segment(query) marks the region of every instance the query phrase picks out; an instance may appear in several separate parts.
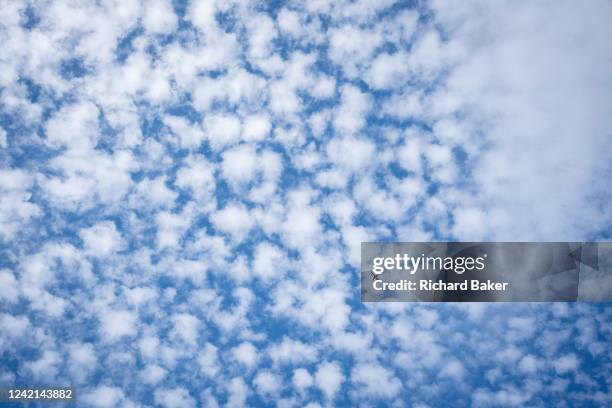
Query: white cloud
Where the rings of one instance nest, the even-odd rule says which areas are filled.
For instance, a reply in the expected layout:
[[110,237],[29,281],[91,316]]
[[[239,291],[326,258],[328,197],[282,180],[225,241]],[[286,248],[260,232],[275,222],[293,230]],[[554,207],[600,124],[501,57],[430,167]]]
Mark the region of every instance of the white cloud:
[[259,164],[257,154],[253,146],[242,144],[230,150],[225,151],[222,155],[223,160],[221,168],[223,176],[232,184],[239,185],[250,182],[254,176]]
[[174,12],[172,4],[169,0],[152,0],[144,3],[144,8],[143,25],[147,31],[158,34],[168,33],[175,30],[177,23],[177,18]]
[[30,372],[36,381],[52,381],[58,373],[59,367],[61,363],[61,357],[56,351],[50,350],[44,350],[39,358],[35,360],[27,362],[25,365],[26,370]]
[[79,234],[84,243],[84,248],[86,252],[92,256],[101,257],[112,255],[121,250],[125,247],[125,242],[117,230],[114,222],[110,221],[104,221],[86,229],[82,229]]
[[128,303],[135,306],[145,305],[149,302],[154,301],[158,296],[157,289],[152,288],[148,287],[134,287],[136,288],[127,289],[125,292],[125,296]]
[[285,254],[274,245],[265,242],[257,245],[254,252],[253,269],[253,273],[267,284],[271,279],[281,277],[285,264],[284,260]]
[[212,378],[216,375],[221,368],[219,364],[218,355],[218,351],[217,347],[207,342],[199,355],[197,359],[199,365],[202,372],[207,376]]
[[8,146],[7,133],[4,128],[0,127],[0,148],[7,148]]
[[172,116],[168,115],[164,117],[164,122],[169,126],[172,131],[179,139],[181,147],[190,148],[196,148],[204,141],[205,137],[204,133],[198,125],[192,124],[186,119],[182,117]]
[[418,24],[419,15],[418,11],[411,9],[406,9],[395,14],[391,20],[385,24],[384,31],[385,40],[395,43],[405,43],[410,42],[417,28]]
[[444,66],[447,56],[438,32],[434,29],[430,29],[423,34],[414,44],[410,54],[409,66],[415,76],[423,81],[431,81],[438,75]]
[[253,381],[258,393],[266,396],[270,395],[275,396],[280,390],[282,385],[281,380],[278,376],[269,371],[260,371],[255,377]]
[[231,379],[228,386],[228,397],[226,405],[228,407],[234,408],[245,407],[246,399],[249,393],[249,390],[243,379],[239,377],[234,377],[236,378]]
[[173,248],[177,246],[184,232],[191,222],[190,214],[177,214],[169,212],[160,212],[156,214],[156,220],[158,228],[156,238],[158,248],[162,249],[165,248]]
[[200,157],[190,157],[187,161],[185,166],[181,167],[177,172],[176,179],[176,185],[184,189],[188,189],[193,195],[196,198],[204,204],[211,197],[214,192],[215,188],[214,169],[212,165],[204,159]]
[[[461,107],[472,114],[464,119],[470,127],[480,128],[491,145],[475,164],[474,175],[479,201],[485,207],[492,203],[498,212],[499,222],[490,229],[492,239],[533,239],[576,240],[587,231],[597,230],[611,216],[607,211],[594,212],[592,197],[605,197],[610,194],[608,188],[597,180],[610,169],[605,158],[609,143],[605,138],[609,108],[610,83],[605,78],[612,64],[612,52],[598,40],[609,36],[610,28],[606,17],[612,10],[602,3],[585,8],[577,8],[570,2],[561,2],[552,17],[544,5],[526,4],[519,7],[466,4],[454,11],[435,3],[435,13],[442,27],[452,36],[454,45],[465,50],[462,63],[454,68],[448,80],[447,93],[461,102]],[[466,24],[459,16],[469,14],[480,16]],[[433,51],[427,61],[439,59]]]
[[215,2],[210,2],[206,3],[200,2],[191,3],[188,12],[188,16],[195,25],[199,27],[204,31],[210,31],[216,27],[215,15],[217,11],[216,9],[217,5]]
[[110,408],[118,406],[124,399],[124,393],[120,388],[116,387],[102,385],[86,393],[82,397],[84,403],[96,408]]
[[453,214],[454,221],[453,230],[454,235],[464,237],[463,239],[467,240],[478,241],[484,239],[486,236],[487,231],[490,224],[489,219],[490,219],[482,210],[475,208],[457,208]]
[[325,99],[333,97],[335,92],[336,86],[336,80],[332,77],[322,75],[317,78],[314,86],[311,91],[311,95],[319,99]]
[[196,406],[196,402],[186,389],[182,387],[178,387],[174,388],[163,388],[157,389],[154,393],[154,397],[155,403],[165,408],[191,408]]
[[243,240],[254,226],[255,222],[249,212],[243,205],[232,203],[211,215],[211,219],[215,227],[222,232],[229,234],[233,240],[239,242]]
[[125,310],[110,310],[101,313],[100,320],[100,335],[101,339],[111,342],[117,341],[124,337],[130,337],[135,335],[138,329],[137,324],[138,320],[136,315],[132,312]]
[[195,316],[185,313],[173,315],[172,320],[174,326],[171,334],[176,338],[181,340],[189,346],[193,347],[197,346],[197,342],[199,334],[199,329],[201,322]]
[[140,376],[145,384],[155,385],[164,379],[168,371],[162,367],[158,365],[153,364],[149,364],[140,372]]
[[[330,160],[338,166],[355,172],[371,166],[374,159],[375,147],[372,142],[362,138],[350,137],[346,137],[331,140],[327,146],[326,152]],[[345,154],[350,151],[350,155]]]
[[370,108],[371,104],[370,97],[352,85],[344,85],[341,89],[341,103],[335,113],[333,120],[334,127],[340,136],[347,134],[352,134],[358,132],[365,125],[366,115]]
[[443,378],[447,378],[455,381],[460,382],[463,378],[465,374],[465,369],[462,363],[457,360],[453,359],[453,360],[446,362],[438,375]]
[[172,207],[178,195],[177,193],[168,188],[166,178],[161,176],[154,179],[145,179],[139,182],[134,192],[130,197],[130,201],[133,207],[140,208],[147,206],[167,208]]
[[400,166],[409,171],[420,174],[422,169],[422,154],[423,154],[420,140],[417,138],[412,136],[412,133],[407,132],[403,146],[397,150],[397,159]]
[[337,64],[341,65],[346,75],[353,77],[357,76],[362,65],[369,60],[376,49],[380,46],[383,39],[382,35],[378,32],[374,30],[363,30],[353,25],[346,25],[329,31],[329,44],[330,48],[329,53],[330,58]]
[[[369,178],[364,178],[355,185],[354,190],[354,195],[364,207],[376,217],[380,219],[391,220],[396,220],[400,218],[403,209],[398,199],[392,195],[385,189],[377,187],[372,180]],[[410,202],[406,200],[402,200],[404,205]]]
[[271,123],[269,118],[267,115],[259,114],[251,115],[245,118],[243,128],[243,139],[247,141],[259,141],[265,138],[269,133],[271,129]]
[[552,364],[555,370],[559,374],[564,374],[572,371],[576,371],[580,365],[580,360],[575,353],[569,353],[558,358],[553,361]]
[[458,173],[457,167],[454,161],[452,151],[450,147],[446,145],[433,144],[426,146],[424,154],[430,167],[433,172],[433,176],[441,183],[451,183],[456,180]]
[[153,336],[143,336],[139,341],[137,345],[140,352],[143,358],[148,359],[153,359],[159,355],[159,346],[160,346],[158,338]]
[[84,383],[89,375],[92,373],[96,366],[98,360],[92,343],[74,343],[69,345],[69,369],[73,378],[80,383]]
[[57,148],[66,147],[70,149],[81,150],[85,150],[95,147],[99,137],[100,137],[98,123],[99,110],[93,103],[87,102],[71,105],[64,107],[59,111],[46,123],[45,130],[47,143],[52,147]]
[[0,194],[2,194],[2,199],[0,202],[0,238],[6,240],[14,238],[18,231],[26,226],[31,219],[41,214],[41,210],[38,205],[30,202],[31,194],[28,190],[32,187],[33,183],[32,177],[23,171],[19,170],[6,170],[0,169]]
[[204,120],[204,125],[206,136],[214,150],[233,144],[239,140],[241,129],[240,119],[233,115],[227,114],[216,114],[207,116]]
[[277,81],[270,86],[270,108],[275,114],[282,117],[285,116],[291,116],[296,114],[301,106],[300,100],[293,87],[289,84],[281,81]]
[[248,342],[244,342],[239,345],[235,347],[231,350],[233,356],[235,360],[244,365],[250,368],[254,367],[258,360],[258,353],[256,347],[252,343]]
[[316,176],[316,181],[319,186],[324,187],[335,189],[341,189],[345,188],[349,180],[348,174],[340,170],[336,169],[320,172]]
[[25,316],[13,316],[3,312],[0,316],[0,322],[6,330],[8,337],[15,338],[19,338],[25,334],[31,327],[29,319]]
[[284,364],[289,363],[294,364],[316,360],[318,353],[317,349],[310,345],[297,340],[293,340],[285,337],[280,343],[269,346],[268,352],[272,361],[276,364]]
[[130,172],[137,166],[130,151],[122,150],[117,150],[112,155],[104,153],[99,150],[90,150],[85,146],[80,146],[76,149],[70,149],[50,161],[51,168],[64,174],[60,175],[39,175],[39,182],[47,196],[55,205],[72,210],[80,211],[91,208],[97,204],[113,205],[121,201],[128,192],[132,184]]
[[321,137],[327,128],[330,121],[330,110],[322,110],[315,113],[311,115],[309,119],[308,124],[314,137],[317,138]]
[[302,368],[298,368],[293,371],[292,382],[295,388],[301,391],[303,391],[313,385],[314,381],[312,376],[306,369]]
[[295,248],[304,248],[310,246],[320,234],[322,228],[320,222],[321,210],[315,206],[303,205],[295,205],[287,212],[286,219],[282,227],[283,234],[286,240],[286,244]]
[[466,150],[468,151],[472,150],[469,145],[470,135],[470,130],[466,128],[467,124],[459,122],[455,119],[442,119],[435,123],[433,127],[433,132],[438,139],[445,144],[452,146],[458,145],[462,146],[466,146]]
[[534,374],[540,369],[541,363],[537,358],[532,355],[525,355],[520,361],[518,365],[518,369],[522,372],[526,374]]
[[391,371],[376,363],[361,363],[353,368],[351,374],[351,379],[357,387],[358,393],[362,393],[368,396],[375,397],[395,397],[402,387],[401,382],[395,377]]
[[502,389],[496,392],[492,392],[484,389],[478,389],[474,392],[473,399],[474,406],[479,407],[485,407],[493,405],[502,406],[524,406],[532,397],[531,393],[526,392],[513,386],[511,386],[505,389]]
[[328,400],[333,400],[345,379],[340,366],[337,362],[324,362],[318,366],[315,375],[315,382],[317,386],[323,393]]
[[19,291],[17,282],[11,270],[5,269],[0,269],[0,299],[9,303],[13,303],[16,302],[19,296]]
[[408,55],[403,53],[388,54],[383,52],[376,57],[365,77],[369,85],[375,89],[401,88],[408,79]]
[[278,13],[277,22],[280,29],[283,33],[289,34],[295,37],[299,35],[301,31],[301,27],[302,23],[300,16],[300,14],[285,7]]
[[269,56],[273,49],[272,42],[277,35],[273,20],[268,16],[264,14],[256,14],[250,16],[246,24],[249,31],[248,39],[249,45],[249,57],[256,60],[265,58]]

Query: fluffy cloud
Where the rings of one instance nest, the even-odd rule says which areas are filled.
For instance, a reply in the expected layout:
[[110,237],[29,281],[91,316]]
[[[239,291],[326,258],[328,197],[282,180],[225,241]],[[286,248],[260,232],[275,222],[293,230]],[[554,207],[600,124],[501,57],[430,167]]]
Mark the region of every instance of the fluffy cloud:
[[254,378],[253,382],[258,392],[263,395],[272,395],[276,394],[280,390],[281,384],[280,380],[277,376],[272,373],[268,371],[261,371]]
[[382,53],[376,57],[365,77],[366,77],[369,85],[375,89],[387,89],[393,87],[401,87],[408,79],[408,55],[403,53],[390,54],[386,53]]
[[256,364],[258,359],[258,355],[257,350],[254,345],[248,342],[244,342],[232,349],[232,353],[235,360],[243,364],[248,367],[252,367]]
[[137,331],[137,318],[133,313],[125,310],[111,310],[107,312],[103,312],[100,318],[100,334],[101,338],[107,341],[116,341],[124,337],[133,336]]
[[247,141],[258,141],[264,139],[269,133],[271,129],[271,125],[270,120],[266,115],[258,114],[260,115],[251,115],[245,118],[243,132],[243,138]]
[[14,303],[18,298],[19,294],[18,290],[17,281],[11,271],[6,269],[2,269],[4,270],[0,270],[0,297],[5,301],[10,303]]
[[375,30],[365,30],[350,24],[332,29],[328,35],[330,47],[329,57],[336,63],[341,65],[346,74],[350,77],[356,77],[363,64],[365,64],[380,45],[383,39],[381,33]]
[[125,243],[113,222],[108,221],[106,222],[99,223],[89,228],[81,230],[79,234],[84,243],[84,247],[85,251],[93,256],[105,257],[113,254],[122,249],[125,245]]
[[[604,72],[612,63],[611,50],[601,48],[593,38],[602,38],[609,28],[602,16],[610,11],[609,5],[602,4],[578,11],[569,3],[562,3],[551,19],[546,8],[526,4],[506,12],[494,7],[486,6],[479,10],[481,18],[469,24],[461,24],[457,16],[473,12],[476,5],[467,4],[456,14],[436,3],[435,11],[443,25],[453,36],[455,44],[469,50],[468,54],[450,76],[444,98],[457,98],[474,113],[467,120],[468,125],[477,129],[487,117],[496,118],[480,131],[489,136],[491,147],[477,162],[474,177],[481,195],[480,204],[486,208],[488,203],[494,203],[501,221],[492,226],[491,238],[574,240],[588,230],[595,230],[611,216],[604,211],[594,211],[590,197],[606,197],[605,188],[596,180],[609,169],[600,155],[606,150],[607,143],[603,138],[607,104],[598,103],[609,95],[609,82],[605,80]],[[493,37],[495,41],[483,43],[475,36],[476,32]],[[516,23],[519,16],[530,16],[520,24]],[[576,222],[566,223],[570,217]]]
[[161,34],[170,32],[174,30],[177,23],[177,19],[173,9],[172,3],[166,0],[156,0],[146,3],[144,9],[143,24],[146,30],[157,34]]
[[354,86],[350,85],[345,85],[341,90],[341,103],[338,108],[333,120],[334,127],[340,136],[357,132],[365,125],[366,120],[365,116],[369,109],[371,104],[370,97]]
[[230,183],[238,185],[249,182],[255,175],[258,165],[258,158],[255,149],[251,146],[245,145],[241,145],[233,149],[224,152],[223,155],[222,174]]
[[212,215],[211,219],[216,228],[225,233],[228,233],[234,240],[239,241],[243,240],[255,223],[253,218],[248,211],[243,205],[232,203]]
[[191,397],[189,393],[186,389],[181,387],[176,387],[178,388],[166,389],[168,388],[155,390],[154,397],[155,403],[165,408],[188,408],[195,407],[195,400]]
[[93,407],[100,408],[109,408],[114,407],[121,403],[124,398],[124,393],[119,387],[100,386],[86,393],[82,398],[84,403],[88,404]]
[[206,135],[212,147],[218,149],[234,143],[239,140],[241,129],[241,124],[239,119],[233,115],[225,114],[213,114],[205,118],[204,124]]
[[284,263],[283,252],[274,246],[266,243],[261,243],[255,249],[253,265],[253,272],[256,276],[265,281],[275,277],[279,277]]
[[299,368],[293,371],[292,382],[295,387],[299,390],[304,390],[311,386],[314,382],[312,375],[305,369]]
[[7,240],[15,236],[19,229],[23,228],[35,217],[41,214],[41,210],[39,206],[30,201],[31,194],[28,190],[33,186],[33,178],[21,170],[8,170],[0,169],[0,189],[3,199],[0,203],[0,239]]
[[324,394],[328,399],[332,400],[340,388],[345,379],[340,366],[337,362],[325,362],[318,367],[314,377],[317,386]]
[[401,382],[393,376],[393,373],[378,364],[365,363],[354,367],[351,376],[352,381],[361,388],[358,392],[362,392],[367,395],[377,397],[392,397],[396,395],[401,388]]

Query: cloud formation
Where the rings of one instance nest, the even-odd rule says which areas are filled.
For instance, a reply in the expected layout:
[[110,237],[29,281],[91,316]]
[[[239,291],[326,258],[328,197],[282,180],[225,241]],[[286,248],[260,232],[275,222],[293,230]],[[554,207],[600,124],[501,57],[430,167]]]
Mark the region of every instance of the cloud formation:
[[531,3],[470,1],[417,3],[372,0],[266,4],[240,1],[176,2],[164,1],[61,1],[0,2],[0,328],[0,384],[74,384],[79,390],[79,407],[332,406],[365,404],[391,406],[538,406],[572,401],[576,405],[612,405],[609,376],[612,309],[603,304],[439,305],[360,304],[357,271],[361,240],[570,240],[607,239],[610,235],[612,88],[611,5],[601,0],[579,5],[568,1]]

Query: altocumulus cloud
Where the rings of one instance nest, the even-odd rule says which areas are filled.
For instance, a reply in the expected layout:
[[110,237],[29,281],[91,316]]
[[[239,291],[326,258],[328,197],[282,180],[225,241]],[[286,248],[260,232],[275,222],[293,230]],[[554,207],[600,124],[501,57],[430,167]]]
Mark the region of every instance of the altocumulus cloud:
[[612,405],[609,374],[612,308],[595,304],[446,305],[360,304],[358,288],[359,242],[369,240],[581,240],[611,237],[612,68],[612,5],[608,2],[403,2],[370,0],[323,2],[168,1],[0,1],[0,384],[75,384],[81,407],[295,406],[554,406],[570,401],[573,406]]

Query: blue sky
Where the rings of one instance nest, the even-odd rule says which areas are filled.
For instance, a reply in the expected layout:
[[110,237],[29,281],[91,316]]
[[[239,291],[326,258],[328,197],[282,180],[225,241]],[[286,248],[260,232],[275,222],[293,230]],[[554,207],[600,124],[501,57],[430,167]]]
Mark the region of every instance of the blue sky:
[[361,241],[555,241],[608,240],[611,234],[612,70],[612,5],[601,0],[579,5],[571,2],[398,2],[387,0],[281,2],[59,1],[0,2],[0,385],[52,384],[76,386],[81,407],[391,406],[604,406],[612,404],[610,348],[612,309],[605,304],[362,304],[359,299],[359,253]]

